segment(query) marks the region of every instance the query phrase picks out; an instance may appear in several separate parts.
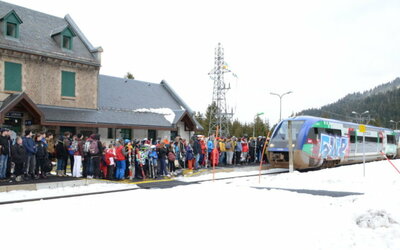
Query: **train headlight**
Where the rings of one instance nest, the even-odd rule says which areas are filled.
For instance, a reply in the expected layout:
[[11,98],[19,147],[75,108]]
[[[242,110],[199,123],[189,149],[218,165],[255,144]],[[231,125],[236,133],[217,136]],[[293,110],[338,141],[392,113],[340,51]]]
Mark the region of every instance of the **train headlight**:
[[274,144],[270,144],[269,147],[274,147],[275,145]]

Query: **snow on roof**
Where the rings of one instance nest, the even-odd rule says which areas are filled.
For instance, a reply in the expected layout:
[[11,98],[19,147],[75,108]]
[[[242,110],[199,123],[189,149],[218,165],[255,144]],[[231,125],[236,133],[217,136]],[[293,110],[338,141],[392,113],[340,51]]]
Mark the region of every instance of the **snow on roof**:
[[164,115],[165,119],[169,121],[171,124],[173,123],[175,118],[175,114],[173,110],[169,108],[155,108],[157,109],[151,108],[149,109],[143,108],[139,109],[134,110],[134,112],[143,113],[152,113]]

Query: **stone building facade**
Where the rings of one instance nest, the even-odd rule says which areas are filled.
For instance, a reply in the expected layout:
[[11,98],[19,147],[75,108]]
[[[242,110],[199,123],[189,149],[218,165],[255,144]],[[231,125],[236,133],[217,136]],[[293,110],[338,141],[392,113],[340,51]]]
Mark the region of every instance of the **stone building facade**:
[[[100,75],[102,48],[92,45],[69,15],[60,18],[15,5],[0,1],[0,123],[20,134],[26,129],[51,131],[56,134],[61,134],[66,131],[85,134],[100,133],[104,139],[111,140],[115,138],[139,138],[166,139],[179,135],[188,139],[199,126],[191,110],[166,81],[158,84]],[[138,93],[134,99],[130,96],[132,92]]]

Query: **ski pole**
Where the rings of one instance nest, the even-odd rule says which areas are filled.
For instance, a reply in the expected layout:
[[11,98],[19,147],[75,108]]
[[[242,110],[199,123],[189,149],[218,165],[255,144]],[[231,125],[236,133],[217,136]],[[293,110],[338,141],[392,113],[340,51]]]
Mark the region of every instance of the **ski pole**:
[[385,155],[382,151],[381,153],[386,159],[396,170],[400,175],[400,172],[393,163],[386,155],[386,153]]

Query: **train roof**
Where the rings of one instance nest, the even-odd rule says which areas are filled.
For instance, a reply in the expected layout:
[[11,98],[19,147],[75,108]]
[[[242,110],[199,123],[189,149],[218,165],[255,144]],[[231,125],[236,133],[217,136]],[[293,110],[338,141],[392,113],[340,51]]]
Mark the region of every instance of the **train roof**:
[[[353,126],[358,126],[361,124],[351,122],[343,121],[332,119],[319,117],[309,116],[297,116],[295,117],[289,118],[282,120],[282,122],[286,120],[305,120],[310,122],[311,123],[315,123],[319,121],[324,121],[338,123],[345,124]],[[386,130],[393,131],[393,129],[386,128],[373,126],[369,125],[366,125],[366,127],[371,128],[378,129],[382,129]]]

